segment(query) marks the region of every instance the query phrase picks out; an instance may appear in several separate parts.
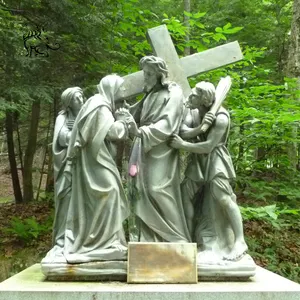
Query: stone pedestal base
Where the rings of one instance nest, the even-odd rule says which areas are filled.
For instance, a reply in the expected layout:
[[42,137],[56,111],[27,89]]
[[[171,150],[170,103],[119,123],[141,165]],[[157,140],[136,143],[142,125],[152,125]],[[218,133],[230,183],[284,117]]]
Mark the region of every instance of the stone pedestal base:
[[201,281],[236,281],[234,280],[240,281],[244,281],[251,277],[255,275],[256,271],[256,265],[254,261],[251,256],[247,254],[240,260],[235,262],[223,260],[210,261],[205,259],[201,257],[201,251],[198,255],[198,261],[197,265],[198,269],[198,280]]
[[104,261],[100,262],[94,262],[78,264],[56,263],[41,263],[42,272],[46,277],[47,280],[52,281],[126,281],[127,277],[127,261]]
[[65,300],[69,299],[76,300],[98,300],[103,299],[108,300],[115,299],[130,300],[134,299],[169,300],[203,299],[208,300],[264,300],[268,299],[273,300],[296,300],[300,299],[300,285],[286,279],[262,268],[257,267],[256,275],[246,282],[200,282],[196,284],[131,284],[116,282],[55,282],[45,281],[45,277],[41,271],[40,265],[36,264],[20,273],[1,283],[0,284],[0,300]]
[[[125,282],[127,279],[127,261],[104,261],[102,262],[94,262],[78,264],[56,263],[48,263],[42,262],[41,265],[42,272],[48,281],[120,281]],[[256,274],[256,266],[253,260],[249,255],[245,255],[242,259],[236,262],[226,261],[209,261],[198,255],[197,271],[198,273],[198,281],[245,281]],[[169,266],[170,272],[179,272],[175,263],[172,264],[176,267]],[[154,270],[156,265],[152,262]],[[157,282],[162,281],[161,278],[156,281]],[[169,281],[164,281],[164,283],[171,282]],[[191,283],[190,279],[187,283]],[[142,275],[142,270],[139,271]]]

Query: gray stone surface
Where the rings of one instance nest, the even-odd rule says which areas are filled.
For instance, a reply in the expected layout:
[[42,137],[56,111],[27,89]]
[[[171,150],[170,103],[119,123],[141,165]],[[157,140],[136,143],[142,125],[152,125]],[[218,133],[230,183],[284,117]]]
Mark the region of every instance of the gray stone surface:
[[[191,89],[188,84],[187,77],[195,76],[199,74],[237,62],[243,59],[243,55],[237,41],[226,44],[221,46],[188,56],[179,59],[176,53],[176,51],[169,34],[166,25],[162,25],[148,30],[148,38],[155,54],[156,55],[162,58],[167,62],[169,70],[169,77],[177,83],[182,86],[185,97],[189,95]],[[141,94],[143,91],[143,75],[141,71],[122,77],[124,78],[124,90],[123,98],[129,98]]]
[[215,281],[213,280],[224,281],[241,281],[246,280],[250,277],[255,276],[257,266],[251,256],[247,254],[237,261],[231,261],[219,259],[220,260],[215,260],[210,263],[207,262],[205,257],[202,261],[201,259],[201,252],[198,253],[198,275],[199,281],[206,280]]
[[42,273],[46,276],[47,280],[52,281],[117,281],[126,281],[127,275],[127,261],[104,261],[100,262],[94,262],[78,264],[56,263],[45,263],[41,262]]
[[[52,281],[120,281],[125,282],[127,279],[127,261],[112,261],[94,262],[78,264],[54,263],[46,263],[42,261],[41,264],[41,269],[47,280]],[[250,277],[255,275],[256,270],[256,266],[253,260],[249,255],[245,255],[242,259],[236,262],[226,261],[222,261],[211,263],[201,260],[201,252],[198,256],[197,271],[199,281],[245,281]],[[139,278],[143,272],[145,273],[148,267],[148,272],[153,278],[155,271],[157,277],[156,282],[161,282],[164,280],[157,275],[165,266],[164,273],[176,273],[176,269],[181,268],[180,264],[175,262],[171,262],[172,254],[173,253],[167,254],[168,259],[162,256],[159,258],[155,258],[155,251],[149,248],[149,252],[145,251],[144,256],[149,256],[149,258],[144,265],[150,264],[154,270],[150,270],[149,266],[143,270],[140,268],[139,272],[134,271],[137,267],[137,263],[134,262],[131,273],[135,272]],[[156,266],[155,262],[150,261],[154,259],[161,265]],[[160,259],[166,260],[164,267]],[[174,244],[170,243],[170,245],[183,245],[181,244]],[[135,243],[139,245],[144,243]],[[194,244],[185,244],[191,246]],[[162,243],[155,243],[158,245]]]
[[[52,281],[120,281],[125,282],[127,279],[127,261],[111,261],[93,262],[77,264],[55,263],[46,263],[41,261],[41,269],[47,280]],[[250,277],[255,275],[256,269],[255,263],[249,255],[245,255],[243,258],[236,262],[220,260],[209,263],[205,258],[203,259],[200,251],[197,258],[197,272],[199,281],[245,281]],[[135,252],[131,257],[132,265],[129,273],[133,274],[141,282],[143,276],[150,276],[152,281],[155,273],[157,278],[155,282],[161,284],[164,280],[159,274],[164,273],[165,279],[170,274],[178,272],[176,270],[183,268],[180,261],[176,262],[177,257],[173,255],[171,250],[167,255],[167,259],[164,255],[160,255],[154,249],[149,248],[148,250],[144,249],[142,257],[138,258]],[[159,247],[161,245],[170,245],[170,247],[178,248],[184,244],[166,243],[148,243]],[[194,244],[185,244],[188,248],[192,249]],[[140,260],[146,261],[141,267]],[[182,271],[180,278],[185,276]],[[145,243],[136,243],[137,246]],[[178,276],[174,274],[175,281]]]
[[216,69],[221,67],[219,66],[225,66],[239,61],[243,59],[243,55],[237,41],[235,41],[230,43],[219,46],[205,51],[181,58],[181,63],[187,77],[195,76],[195,75],[207,72]]
[[[62,165],[58,172],[60,176],[55,185],[55,202],[58,206],[54,225],[55,243],[42,262],[52,264],[68,263],[73,264],[85,263],[93,261],[127,260],[127,244],[122,223],[129,215],[129,204],[124,191],[121,178],[115,160],[115,140],[127,139],[127,128],[125,122],[116,120],[113,114],[117,105],[116,96],[123,82],[122,77],[115,75],[109,75],[102,78],[98,86],[98,93],[87,100],[84,105],[80,107],[71,132],[67,131],[69,138],[65,145],[67,150],[60,162]],[[61,135],[61,126],[56,126],[57,136]],[[80,94],[80,89],[76,88],[74,94]],[[82,96],[78,101],[82,105]],[[69,103],[72,99],[71,92]],[[58,151],[54,151],[56,157]]]
[[59,112],[55,122],[52,145],[54,176],[55,187],[54,190],[54,198],[55,208],[53,230],[53,246],[55,246],[55,252],[61,253],[64,243],[64,238],[67,216],[66,211],[68,210],[70,199],[70,194],[64,188],[65,179],[63,175],[63,171],[66,165],[66,158],[68,145],[75,120],[83,104],[83,92],[81,88],[77,87],[72,87],[67,89],[62,93],[61,98],[63,109]]
[[128,243],[128,261],[127,282],[130,283],[187,283],[197,283],[198,279],[197,274],[197,248],[195,243],[142,243]]
[[[203,81],[196,84],[186,102],[187,111],[180,129],[180,136],[174,135],[171,139],[170,145],[175,148],[184,150],[190,153],[184,179],[181,185],[181,191],[185,215],[192,240],[197,243],[200,249],[199,259],[208,266],[219,268],[225,266],[225,273],[230,270],[230,262],[236,262],[233,269],[239,272],[239,264],[248,249],[244,236],[242,218],[231,184],[236,178],[233,162],[226,146],[230,130],[230,116],[228,111],[221,105],[227,94],[231,85],[230,77],[222,78],[216,90],[212,83]],[[203,134],[202,124],[207,125],[207,134]]]
[[170,81],[176,82],[182,89],[185,97],[189,94],[190,90],[190,86],[179,58],[169,33],[166,27],[166,25],[162,25],[148,30],[147,35],[149,41],[156,56],[163,58],[167,65],[169,73],[168,77]]
[[134,189],[138,191],[135,196],[130,196],[130,201],[133,205],[133,211],[135,215],[139,233],[138,242],[169,242],[182,243],[191,242],[190,235],[185,221],[180,189],[179,152],[169,146],[169,139],[173,134],[177,133],[182,121],[184,97],[181,87],[175,83],[169,81],[167,64],[162,58],[155,56],[145,56],[140,61],[140,66],[143,70],[144,76],[144,89],[146,93],[145,97],[139,102],[130,107],[130,111],[123,110],[124,116],[128,116],[128,130],[130,136],[135,136],[129,161],[129,173],[132,178],[129,182],[129,189]]
[[174,300],[199,299],[212,300],[216,299],[221,300],[258,300],[262,299],[267,300],[298,300],[300,297],[300,285],[259,267],[255,276],[247,282],[200,282],[197,284],[183,284],[179,285],[175,284],[129,284],[117,282],[104,283],[102,282],[47,282],[40,269],[40,265],[36,264],[29,268],[5,281],[0,284],[0,300],[65,300],[69,299],[76,300],[101,300],[120,299],[125,300],[138,299],[165,300],[170,299]]
[[[97,279],[107,275],[108,269],[88,262],[123,260],[127,259],[127,249],[122,223],[129,215],[128,202],[125,196],[119,172],[114,161],[114,141],[121,139],[126,139],[129,134],[136,137],[133,148],[141,149],[131,154],[132,166],[137,168],[135,184],[143,201],[137,201],[134,212],[140,219],[140,241],[152,242],[191,242],[191,237],[185,221],[180,191],[179,152],[169,146],[169,137],[178,132],[183,116],[184,96],[189,95],[190,89],[185,72],[165,24],[148,30],[148,38],[157,57],[151,56],[143,58],[140,63],[144,73],[132,74],[134,81],[125,79],[125,83],[122,87],[124,79],[116,75],[109,75],[103,78],[98,86],[99,93],[87,100],[78,113],[71,130],[67,131],[68,139],[65,145],[66,151],[60,171],[61,181],[56,187],[60,199],[65,199],[69,201],[60,201],[64,208],[57,206],[56,223],[54,227],[57,232],[53,247],[42,261],[42,269],[47,276],[62,276],[62,279],[68,279],[74,276],[77,281],[78,276],[84,280],[93,278]],[[136,106],[142,108],[131,115],[132,121],[123,120],[121,114],[117,118],[116,109],[123,102],[118,100],[135,93],[132,83],[149,94]],[[229,64],[225,51],[216,49],[209,58],[217,57],[219,50],[224,55],[213,66],[196,56],[192,56],[191,63],[197,65],[192,72],[186,71],[191,76],[200,73],[203,68],[207,70]],[[234,62],[243,58],[237,43],[234,47],[238,54],[234,54]],[[112,275],[119,273],[118,268],[111,267]],[[163,159],[157,159],[158,153]]]

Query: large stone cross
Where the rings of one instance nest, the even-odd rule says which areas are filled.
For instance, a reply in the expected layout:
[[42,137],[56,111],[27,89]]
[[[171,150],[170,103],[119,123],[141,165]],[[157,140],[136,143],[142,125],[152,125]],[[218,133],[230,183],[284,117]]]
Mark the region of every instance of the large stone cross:
[[[166,25],[162,25],[148,30],[147,35],[149,41],[152,47],[154,54],[164,59],[167,64],[169,72],[169,79],[174,81],[182,87],[185,97],[189,95],[191,89],[187,78],[193,76],[234,63],[243,59],[243,55],[237,41],[213,48],[205,51],[181,58],[178,57],[176,50],[172,41]],[[124,98],[128,98],[143,93],[144,80],[142,71],[140,71],[123,77],[124,79]]]

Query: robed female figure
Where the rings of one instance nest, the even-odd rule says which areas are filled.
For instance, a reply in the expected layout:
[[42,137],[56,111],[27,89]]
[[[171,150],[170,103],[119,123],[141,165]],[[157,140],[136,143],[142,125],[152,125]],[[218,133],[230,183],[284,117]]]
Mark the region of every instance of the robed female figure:
[[58,257],[61,257],[63,261],[64,259],[62,255],[64,244],[64,239],[67,211],[68,211],[70,196],[70,187],[65,178],[64,172],[67,150],[75,119],[83,104],[83,92],[81,88],[77,87],[70,87],[63,92],[61,96],[62,108],[57,117],[55,122],[52,146],[54,169],[54,191],[55,211],[53,229],[53,249],[47,254],[57,261]]
[[71,190],[71,195],[67,218],[65,236],[64,255],[68,263],[78,263],[102,260],[125,260],[127,256],[127,249],[123,226],[123,221],[129,216],[129,206],[123,188],[121,178],[114,159],[115,152],[114,141],[127,138],[127,127],[124,121],[116,121],[114,116],[116,96],[123,82],[122,78],[116,75],[110,75],[103,78],[98,86],[99,93],[87,100],[77,116],[70,139],[67,155],[66,167],[64,172],[66,177],[70,180]]

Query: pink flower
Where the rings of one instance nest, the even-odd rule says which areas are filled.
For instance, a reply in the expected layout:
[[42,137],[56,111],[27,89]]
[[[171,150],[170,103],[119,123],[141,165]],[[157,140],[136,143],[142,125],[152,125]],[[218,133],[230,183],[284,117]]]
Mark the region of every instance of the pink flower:
[[135,177],[136,176],[138,172],[138,168],[137,165],[134,164],[130,166],[129,170],[129,174],[131,177]]

